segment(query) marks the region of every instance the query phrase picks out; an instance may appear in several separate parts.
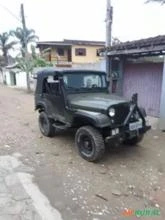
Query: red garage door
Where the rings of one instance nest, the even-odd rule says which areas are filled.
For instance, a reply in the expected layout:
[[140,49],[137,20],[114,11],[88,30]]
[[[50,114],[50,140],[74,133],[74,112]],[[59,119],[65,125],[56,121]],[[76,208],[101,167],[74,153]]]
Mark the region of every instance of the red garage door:
[[124,85],[123,89],[124,95],[127,99],[131,97],[133,93],[138,93],[139,97],[139,105],[145,107],[146,110],[148,115],[159,117],[161,92],[162,82],[163,64],[161,63],[150,63],[146,64],[126,64],[124,70]]

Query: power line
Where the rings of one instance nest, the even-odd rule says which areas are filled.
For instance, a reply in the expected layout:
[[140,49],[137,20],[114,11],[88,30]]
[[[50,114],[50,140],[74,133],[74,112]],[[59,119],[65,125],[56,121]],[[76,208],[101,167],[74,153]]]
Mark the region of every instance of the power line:
[[9,10],[11,9],[9,9],[5,6],[0,3],[0,6],[5,10],[13,17],[18,21],[21,22],[21,19],[17,17],[14,13]]

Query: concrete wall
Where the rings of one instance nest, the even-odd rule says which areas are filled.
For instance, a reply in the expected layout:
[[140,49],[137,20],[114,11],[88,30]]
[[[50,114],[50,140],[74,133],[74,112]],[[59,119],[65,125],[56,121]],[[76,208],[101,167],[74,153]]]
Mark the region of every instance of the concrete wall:
[[106,71],[106,63],[104,59],[103,59],[99,61],[94,63],[84,64],[73,64],[73,68],[80,69],[88,69],[93,70]]
[[13,80],[13,74],[9,71],[11,70],[5,70],[4,72],[6,76],[6,84],[10,86],[15,86],[19,88],[26,88],[26,73],[24,72],[19,72],[15,71],[16,85],[14,85]]
[[20,72],[16,74],[16,86],[19,88],[26,88],[27,85],[26,80],[26,73],[24,72]]
[[3,73],[0,69],[0,84],[4,83],[3,82]]
[[11,86],[11,81],[10,72],[8,70],[4,70],[4,74],[6,79],[6,84],[10,86]]
[[0,83],[6,82],[6,85],[12,86],[13,84],[13,77],[12,77],[10,72],[7,68],[6,70],[4,67],[2,71],[4,72],[0,72]]
[[[6,79],[6,85],[11,86],[13,86],[19,88],[25,89],[27,88],[26,77],[26,73],[24,72],[18,72],[18,70],[14,69],[16,70],[12,70],[13,72],[12,74],[11,70],[5,69],[3,69],[3,73]],[[31,80],[31,87],[34,91],[34,87],[35,87],[33,78],[31,76],[30,82]],[[3,83],[3,79],[1,79],[2,81]],[[40,69],[38,68],[37,68],[38,70]],[[15,78],[14,76],[15,74]]]

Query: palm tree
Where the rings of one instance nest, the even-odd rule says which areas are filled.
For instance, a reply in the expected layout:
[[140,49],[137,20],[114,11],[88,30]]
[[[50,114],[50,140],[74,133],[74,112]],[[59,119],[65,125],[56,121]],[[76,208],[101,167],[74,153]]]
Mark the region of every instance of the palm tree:
[[10,34],[18,39],[20,44],[21,44],[21,52],[23,57],[25,57],[25,52],[26,46],[25,41],[28,45],[28,43],[34,42],[39,38],[35,35],[35,31],[33,29],[29,29],[23,30],[24,29],[19,27],[17,28],[16,29],[16,30],[10,32]]
[[27,50],[27,45],[32,42],[34,42],[39,38],[35,35],[35,31],[33,29],[29,29],[27,28],[24,30],[23,28],[17,27],[16,30],[10,32],[11,35],[18,39],[18,43],[19,42],[21,46],[21,50],[22,58],[19,59],[19,63],[20,69],[24,70],[26,72],[27,82],[27,91],[29,92],[31,91],[30,84],[30,76],[32,65],[31,67],[31,62],[28,57]]
[[5,65],[9,64],[8,63],[8,54],[9,50],[13,48],[13,46],[17,43],[14,41],[10,41],[10,33],[5,32],[1,34],[0,35],[0,50],[1,50],[5,61]]

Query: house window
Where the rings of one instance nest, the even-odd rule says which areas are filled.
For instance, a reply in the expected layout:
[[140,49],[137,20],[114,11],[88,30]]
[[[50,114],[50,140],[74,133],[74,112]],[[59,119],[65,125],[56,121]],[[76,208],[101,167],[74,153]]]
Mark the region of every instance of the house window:
[[86,56],[86,48],[76,48],[75,51],[75,55],[78,56]]
[[64,56],[64,49],[62,48],[57,48],[57,52],[59,56]]

